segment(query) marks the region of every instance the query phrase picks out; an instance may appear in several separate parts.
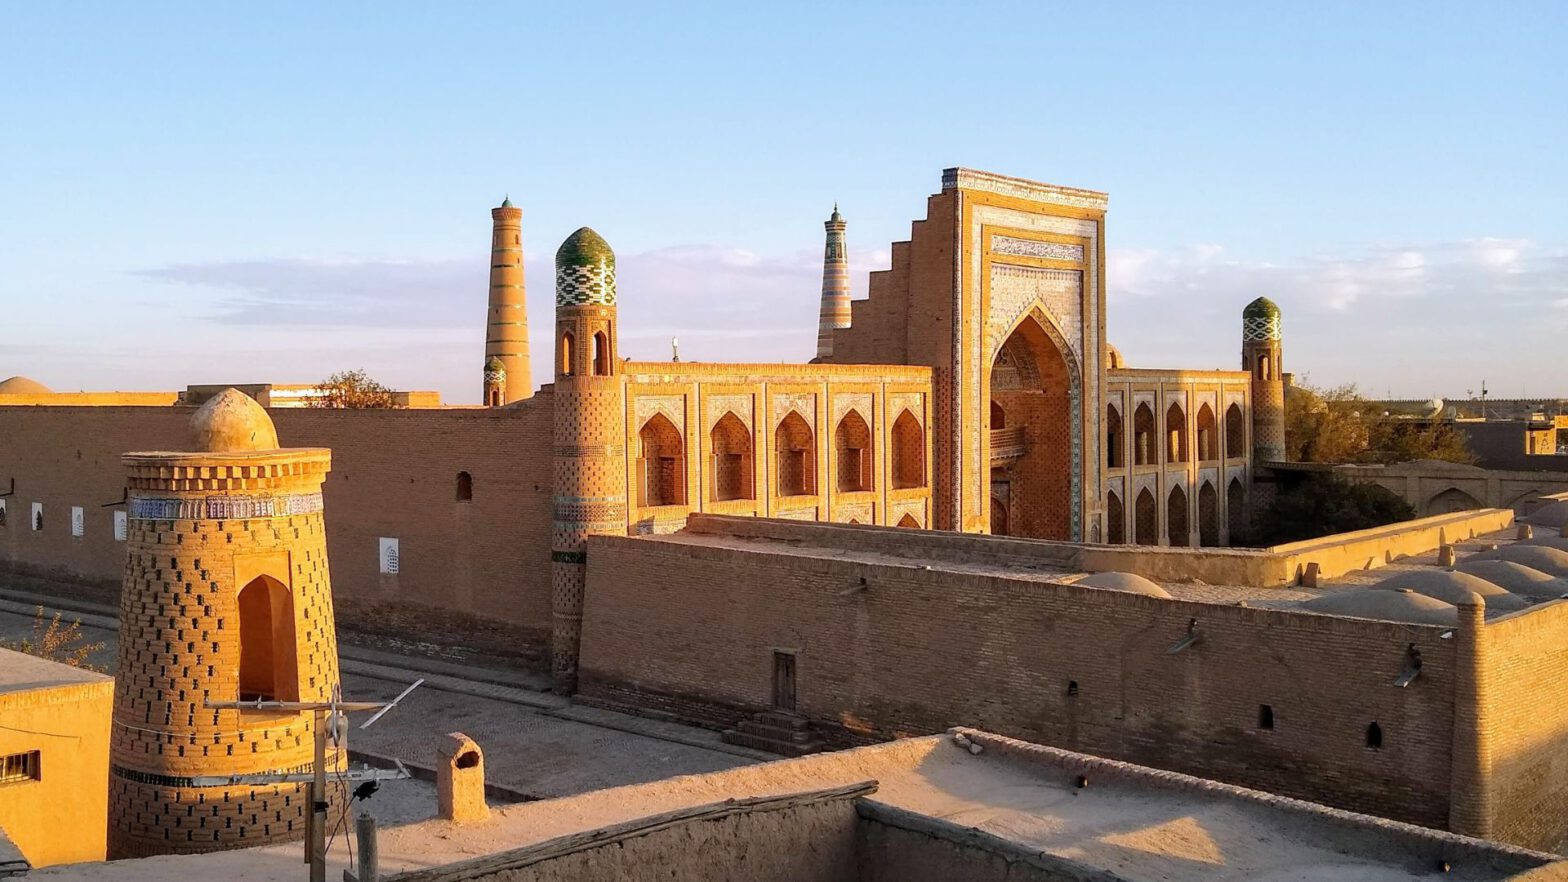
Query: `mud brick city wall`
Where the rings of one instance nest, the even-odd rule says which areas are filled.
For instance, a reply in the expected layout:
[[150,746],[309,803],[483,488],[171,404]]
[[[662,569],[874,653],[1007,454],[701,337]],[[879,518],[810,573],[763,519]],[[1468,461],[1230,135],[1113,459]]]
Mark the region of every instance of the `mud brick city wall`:
[[1562,746],[1568,734],[1568,694],[1560,687],[1568,678],[1568,601],[1557,601],[1500,618],[1483,628],[1481,667],[1481,712],[1483,755],[1490,755],[1491,837],[1512,843],[1555,851],[1568,839],[1568,754]]
[[[961,724],[1061,747],[1204,776],[1436,827],[1446,827],[1453,731],[1454,651],[1441,629],[1169,600],[998,576],[922,568],[922,561],[850,560],[850,540],[820,554],[784,542],[725,547],[682,539],[595,537],[590,542],[582,659],[582,693],[602,702],[668,711],[721,726],[770,706],[774,651],[795,652],[799,708],[836,740],[932,732]],[[1423,655],[1423,674],[1406,689],[1393,687],[1413,643]],[[1175,655],[1166,654],[1196,618],[1203,642]],[[1367,727],[1378,723],[1383,746],[1368,747]],[[1259,726],[1264,704],[1272,710],[1273,729]]]
[[[324,410],[283,408],[270,410],[283,445],[332,447],[334,467],[324,487],[334,594],[336,598],[428,606],[505,622],[544,636],[549,628],[549,543],[520,541],[520,537],[550,534],[550,397],[545,393],[518,407],[501,409]],[[0,407],[0,493],[16,481],[0,536],[0,562],[115,586],[125,571],[125,545],[113,536],[113,503],[122,499],[127,475],[119,457],[128,450],[180,450],[188,447],[187,424],[193,409],[177,407]],[[379,574],[379,537],[399,539],[400,573]],[[472,475],[472,501],[456,501],[457,472]],[[29,522],[31,502],[44,503],[44,530],[34,532]],[[71,536],[70,508],[84,508],[84,535]]]

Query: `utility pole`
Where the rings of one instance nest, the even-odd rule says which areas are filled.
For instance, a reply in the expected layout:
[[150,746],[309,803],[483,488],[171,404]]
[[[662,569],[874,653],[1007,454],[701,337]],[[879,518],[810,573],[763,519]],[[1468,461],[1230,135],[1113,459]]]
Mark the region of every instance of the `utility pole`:
[[[315,752],[313,772],[307,773],[264,774],[197,777],[198,786],[245,785],[310,782],[310,812],[307,816],[307,832],[304,850],[304,862],[310,865],[309,882],[325,882],[327,826],[326,759],[329,736],[335,747],[346,752],[347,730],[345,712],[376,711],[360,728],[367,728],[425,681],[422,677],[389,702],[352,702],[342,700],[340,683],[333,686],[331,700],[323,702],[270,701],[266,700],[213,702],[209,700],[204,705],[211,709],[309,711],[314,715]],[[339,774],[348,781],[404,779],[412,776],[399,760],[396,771],[371,769],[349,770]]]

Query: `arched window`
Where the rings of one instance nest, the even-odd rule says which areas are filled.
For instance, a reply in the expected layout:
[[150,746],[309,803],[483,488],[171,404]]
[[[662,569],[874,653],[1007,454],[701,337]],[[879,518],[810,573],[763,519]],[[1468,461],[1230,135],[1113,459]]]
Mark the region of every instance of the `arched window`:
[[1187,429],[1184,412],[1179,403],[1173,403],[1169,408],[1166,415],[1166,426],[1168,441],[1166,454],[1168,463],[1181,463],[1187,461],[1188,455]]
[[1383,742],[1383,737],[1381,729],[1378,723],[1372,722],[1367,727],[1365,735],[1366,746],[1371,749],[1381,749]]
[[998,430],[1006,427],[1006,415],[1004,410],[997,402],[992,401],[990,405],[990,430]]
[[1220,545],[1219,528],[1218,495],[1215,486],[1210,481],[1204,481],[1198,494],[1199,541],[1202,546],[1213,547]]
[[918,421],[907,408],[896,419],[892,428],[891,444],[893,485],[895,489],[917,488],[925,485],[924,461],[925,445],[923,431]]
[[1274,713],[1272,707],[1267,704],[1259,705],[1258,722],[1258,729],[1274,729]]
[[837,488],[839,492],[859,492],[872,490],[873,484],[872,476],[873,460],[870,431],[865,419],[855,410],[850,410],[840,421],[834,432],[834,447],[838,470]]
[[563,376],[572,376],[574,368],[573,362],[575,341],[574,337],[569,331],[562,335],[560,344],[559,361],[559,373]]
[[1140,545],[1158,545],[1158,519],[1157,504],[1153,495],[1148,488],[1140,490],[1135,500],[1134,523],[1134,543]]
[[1271,377],[1271,360],[1269,355],[1265,353],[1259,355],[1257,360],[1256,375],[1257,379],[1263,381],[1268,381]]
[[685,504],[684,444],[681,435],[670,420],[662,414],[655,413],[644,425],[639,433],[641,455],[637,462],[639,494],[639,505],[643,507]]
[[1115,492],[1108,492],[1106,500],[1106,530],[1107,542],[1111,544],[1125,544],[1125,514],[1123,502]]
[[780,423],[775,434],[775,447],[777,459],[778,493],[783,497],[816,494],[814,437],[811,429],[797,411],[791,411]]
[[1170,546],[1184,547],[1189,545],[1189,537],[1188,496],[1182,487],[1175,486],[1170,491],[1167,508],[1167,532]]
[[1154,451],[1152,447],[1152,440],[1154,432],[1154,418],[1151,410],[1147,403],[1141,403],[1136,406],[1134,417],[1134,446],[1135,465],[1141,466],[1153,464]]
[[1217,459],[1217,432],[1216,419],[1213,411],[1208,403],[1203,403],[1196,417],[1197,454],[1200,461],[1208,461]]
[[715,501],[723,501],[754,498],[753,461],[753,449],[751,433],[734,413],[726,412],[716,423],[710,435],[713,460],[711,498]]
[[1118,409],[1113,405],[1106,405],[1105,434],[1106,464],[1107,468],[1120,468],[1124,466],[1122,448],[1123,438],[1122,421]]
[[1240,478],[1232,478],[1227,488],[1226,519],[1231,538],[1232,545],[1236,541],[1238,534],[1242,532],[1245,524],[1246,492]]
[[487,393],[487,405],[494,407],[501,405],[501,395],[500,390],[492,388]]
[[1226,454],[1227,458],[1240,458],[1245,456],[1245,429],[1241,407],[1233,402],[1227,409],[1225,419],[1225,439]]
[[897,527],[917,529],[920,527],[918,521],[914,518],[912,514],[906,513],[902,517],[897,524]]
[[457,502],[467,502],[472,500],[472,478],[469,472],[465,471],[460,471],[457,475],[455,497]]
[[289,589],[278,581],[266,576],[258,576],[241,589],[237,597],[240,642],[238,692],[239,700],[261,700],[298,701],[298,683],[292,599]]
[[593,366],[593,374],[602,376],[610,374],[610,358],[608,342],[608,338],[605,332],[601,331],[594,334]]

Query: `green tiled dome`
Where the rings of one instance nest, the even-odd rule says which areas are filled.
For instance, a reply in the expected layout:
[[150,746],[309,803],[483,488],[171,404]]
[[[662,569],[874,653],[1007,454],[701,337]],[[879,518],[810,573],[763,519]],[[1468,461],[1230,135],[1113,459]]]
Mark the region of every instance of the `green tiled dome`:
[[1280,314],[1280,309],[1274,302],[1265,297],[1259,297],[1244,307],[1243,318],[1278,318]]
[[569,236],[558,249],[556,256],[556,306],[579,305],[597,305],[614,306],[616,298],[615,270],[615,255],[607,242],[591,228],[583,227]]

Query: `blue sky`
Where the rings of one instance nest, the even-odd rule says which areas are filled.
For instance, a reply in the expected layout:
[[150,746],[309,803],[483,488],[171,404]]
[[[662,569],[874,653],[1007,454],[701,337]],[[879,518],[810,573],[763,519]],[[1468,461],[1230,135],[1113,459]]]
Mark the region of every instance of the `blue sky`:
[[1318,383],[1360,382],[1366,392],[1457,396],[1487,380],[1494,396],[1568,396],[1561,354],[1568,318],[1568,4],[956,4],[272,4],[3,4],[0,14],[0,295],[11,332],[0,338],[0,375],[28,374],[58,389],[159,389],[199,382],[311,382],[335,369],[362,366],[397,388],[438,388],[453,403],[478,401],[489,210],[507,192],[523,208],[535,350],[544,348],[551,318],[548,261],[563,236],[585,223],[602,232],[622,257],[623,352],[663,358],[675,333],[690,360],[806,359],[813,349],[823,219],[837,199],[848,219],[856,292],[923,211],[944,166],[961,165],[1109,192],[1109,335],[1134,366],[1233,367],[1241,305],[1265,293],[1286,310],[1286,366]]

